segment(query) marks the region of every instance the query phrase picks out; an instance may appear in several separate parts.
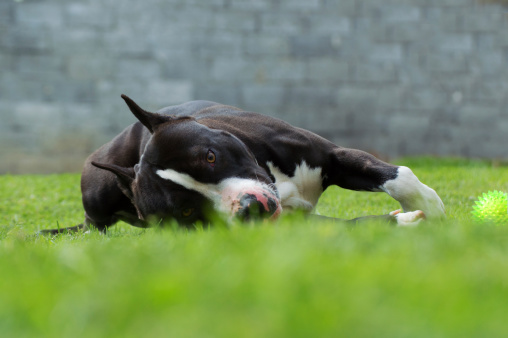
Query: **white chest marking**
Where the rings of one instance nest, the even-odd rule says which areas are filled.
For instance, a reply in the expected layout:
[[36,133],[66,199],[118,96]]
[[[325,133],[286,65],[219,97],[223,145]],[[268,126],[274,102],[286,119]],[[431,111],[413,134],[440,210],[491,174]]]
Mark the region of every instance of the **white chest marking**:
[[315,207],[319,198],[323,191],[322,184],[322,179],[321,175],[322,171],[321,167],[312,168],[304,161],[299,165],[297,165],[293,176],[290,177],[282,173],[279,168],[275,166],[272,162],[267,162],[267,165],[271,173],[275,179],[275,185],[279,193],[283,210],[286,209],[300,209],[310,211]]

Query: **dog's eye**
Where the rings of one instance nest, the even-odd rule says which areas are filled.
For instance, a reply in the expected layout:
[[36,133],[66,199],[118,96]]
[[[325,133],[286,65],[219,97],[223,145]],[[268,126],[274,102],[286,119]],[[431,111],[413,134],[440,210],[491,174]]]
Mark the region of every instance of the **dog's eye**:
[[209,150],[206,157],[207,162],[211,164],[215,163],[216,159],[216,156],[213,151]]
[[183,210],[182,211],[182,215],[183,217],[187,217],[191,216],[194,211],[194,208],[187,208]]

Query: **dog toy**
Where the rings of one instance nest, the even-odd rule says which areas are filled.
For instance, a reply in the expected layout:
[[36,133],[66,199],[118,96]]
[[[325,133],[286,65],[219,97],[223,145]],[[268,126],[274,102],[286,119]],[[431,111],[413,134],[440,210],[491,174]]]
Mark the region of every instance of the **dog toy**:
[[483,195],[478,197],[478,199],[473,207],[472,215],[474,220],[479,223],[489,223],[497,225],[508,224],[508,194],[504,192],[498,191],[490,191],[487,193],[483,193]]

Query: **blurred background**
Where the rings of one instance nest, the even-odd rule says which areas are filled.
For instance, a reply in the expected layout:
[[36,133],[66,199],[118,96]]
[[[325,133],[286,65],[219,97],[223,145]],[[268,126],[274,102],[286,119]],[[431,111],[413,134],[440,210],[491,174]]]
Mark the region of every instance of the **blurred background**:
[[135,120],[119,96],[124,92],[149,111],[195,99],[212,100],[281,118],[295,125],[309,129],[343,146],[362,149],[387,160],[410,155],[455,156],[504,160],[508,158],[508,20],[507,1],[450,0],[75,0],[0,0],[0,173],[80,172],[85,157]]

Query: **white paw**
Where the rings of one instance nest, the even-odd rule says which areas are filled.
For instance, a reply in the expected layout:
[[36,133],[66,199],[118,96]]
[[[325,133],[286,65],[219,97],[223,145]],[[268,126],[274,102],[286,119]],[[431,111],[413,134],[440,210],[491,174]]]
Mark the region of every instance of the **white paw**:
[[444,204],[438,195],[433,189],[422,183],[418,179],[408,167],[399,167],[398,173],[398,177],[393,180],[387,182],[383,185],[382,189],[398,201],[401,205],[404,211],[408,212],[418,210],[422,210],[428,219],[441,219],[446,217]]
[[390,213],[390,215],[395,216],[397,223],[398,226],[414,226],[418,225],[421,221],[426,219],[426,216],[424,212],[420,210],[409,212],[403,213],[399,212],[401,211],[400,209]]

